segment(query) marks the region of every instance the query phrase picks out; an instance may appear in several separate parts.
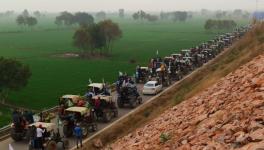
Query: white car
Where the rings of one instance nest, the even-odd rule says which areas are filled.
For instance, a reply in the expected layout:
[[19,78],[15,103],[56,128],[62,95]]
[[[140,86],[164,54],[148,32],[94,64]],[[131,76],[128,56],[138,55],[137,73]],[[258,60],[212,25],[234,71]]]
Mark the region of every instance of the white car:
[[143,93],[144,95],[151,94],[156,94],[160,92],[161,90],[162,92],[162,85],[160,84],[156,81],[149,81],[144,85],[143,89]]

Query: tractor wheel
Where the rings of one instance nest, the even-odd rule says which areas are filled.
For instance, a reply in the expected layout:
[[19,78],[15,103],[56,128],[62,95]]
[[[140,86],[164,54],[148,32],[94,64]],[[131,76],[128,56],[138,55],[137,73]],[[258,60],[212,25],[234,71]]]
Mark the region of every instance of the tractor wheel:
[[113,116],[114,118],[118,117],[118,109],[117,108],[113,110],[114,115]]
[[12,139],[15,141],[21,141],[23,138],[23,133],[17,133],[14,128],[11,128],[10,134]]
[[28,146],[28,150],[34,150],[34,147],[31,142],[30,142]]
[[94,132],[98,130],[98,127],[96,123],[95,123],[93,124],[92,125],[92,131]]
[[119,108],[123,108],[124,105],[121,98],[119,97],[118,96],[117,103]]
[[47,143],[46,150],[56,150],[57,149],[57,145],[56,141],[50,140],[52,141],[48,141]]
[[64,125],[63,128],[63,132],[65,137],[71,137],[73,134],[73,130],[72,129],[68,129],[70,128],[66,125]]
[[138,99],[138,104],[142,104],[142,97],[139,96],[137,99]]
[[69,140],[68,139],[64,139],[63,137],[62,141],[64,145],[65,148],[68,149],[70,145]]
[[87,126],[84,124],[81,125],[82,132],[82,136],[83,138],[87,137],[89,132]]
[[129,102],[130,106],[130,108],[135,108],[137,105],[137,99],[135,98],[131,98]]
[[111,113],[108,111],[107,111],[103,113],[103,119],[105,123],[107,123],[111,121]]

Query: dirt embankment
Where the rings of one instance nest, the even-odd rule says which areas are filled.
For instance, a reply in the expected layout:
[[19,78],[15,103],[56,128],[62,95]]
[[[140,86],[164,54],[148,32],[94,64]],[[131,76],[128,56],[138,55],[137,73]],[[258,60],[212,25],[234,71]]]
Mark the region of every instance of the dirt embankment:
[[223,78],[218,82],[198,95],[191,98],[172,108],[165,112],[160,116],[143,127],[138,129],[134,132],[118,140],[114,144],[110,145],[112,149],[119,150],[131,149],[135,150],[152,149],[204,149],[227,149],[238,148],[248,150],[264,147],[264,55],[263,55],[256,58],[249,63]]

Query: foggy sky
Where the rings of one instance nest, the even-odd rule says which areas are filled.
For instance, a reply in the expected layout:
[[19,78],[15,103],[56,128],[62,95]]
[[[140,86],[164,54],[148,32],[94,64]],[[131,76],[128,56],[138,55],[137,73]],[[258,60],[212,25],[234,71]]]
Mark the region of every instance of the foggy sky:
[[[39,10],[44,11],[57,12],[65,10],[72,11],[98,11],[102,10],[109,11],[115,11],[121,8],[132,11],[142,9],[148,11],[156,11],[187,10],[199,10],[203,8],[213,10],[230,10],[237,9],[256,10],[256,0],[0,0],[0,11],[12,10],[21,11],[25,8],[31,10]],[[264,0],[258,0],[260,1],[264,1]],[[264,4],[263,2],[260,4]]]

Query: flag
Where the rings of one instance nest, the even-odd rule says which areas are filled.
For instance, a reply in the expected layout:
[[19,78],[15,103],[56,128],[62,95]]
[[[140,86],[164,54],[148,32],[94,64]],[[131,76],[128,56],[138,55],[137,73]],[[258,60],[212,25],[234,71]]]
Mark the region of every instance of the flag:
[[91,85],[92,81],[89,77],[89,82]]
[[11,144],[9,144],[9,150],[14,150]]
[[156,53],[157,57],[159,55],[159,51],[157,49]]

